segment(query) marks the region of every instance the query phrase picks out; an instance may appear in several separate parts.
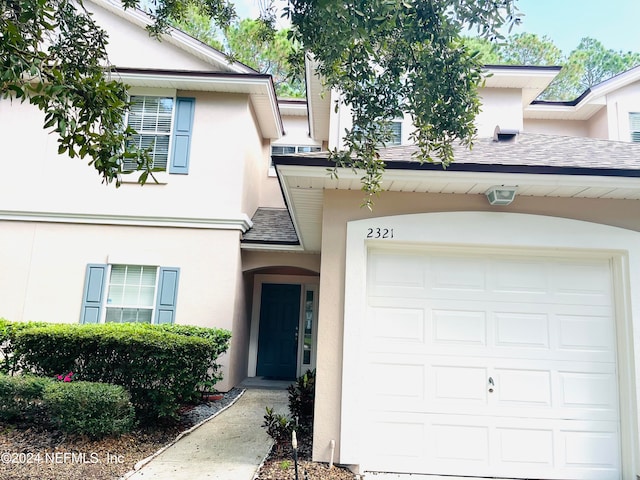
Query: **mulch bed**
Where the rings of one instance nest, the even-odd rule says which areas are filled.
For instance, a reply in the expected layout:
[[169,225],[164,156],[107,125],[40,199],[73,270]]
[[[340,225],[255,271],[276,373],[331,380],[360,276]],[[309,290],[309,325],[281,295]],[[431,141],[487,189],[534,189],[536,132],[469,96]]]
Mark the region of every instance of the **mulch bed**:
[[[223,396],[222,400],[186,408],[181,411],[181,420],[178,424],[138,430],[118,437],[93,441],[84,437],[68,437],[60,433],[36,427],[24,428],[0,424],[0,479],[8,480],[116,480],[133,470],[136,464],[175,440],[179,434],[206,419],[233,401],[241,391],[234,389]],[[346,469],[312,461],[309,439],[300,438],[298,473],[299,480],[354,480],[358,477]],[[280,448],[274,447],[257,474],[254,480],[295,480],[295,464],[291,446]]]

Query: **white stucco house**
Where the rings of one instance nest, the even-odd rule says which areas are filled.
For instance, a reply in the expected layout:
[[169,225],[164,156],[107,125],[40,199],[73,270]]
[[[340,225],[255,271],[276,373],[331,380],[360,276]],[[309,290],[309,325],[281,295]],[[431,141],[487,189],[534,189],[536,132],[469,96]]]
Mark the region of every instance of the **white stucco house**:
[[317,372],[314,460],[337,461],[374,478],[422,475],[426,478],[634,479],[640,473],[638,409],[640,330],[640,134],[640,67],[591,88],[574,102],[553,103],[534,100],[559,72],[553,67],[489,66],[474,149],[456,151],[456,161],[448,168],[413,161],[409,119],[397,121],[395,144],[380,152],[387,163],[384,188],[372,211],[363,208],[359,176],[344,170],[336,180],[327,175],[326,149],[341,146],[341,132],[351,124],[348,109],[333,110],[336,92],[324,92],[309,63],[306,102],[277,99],[270,79],[175,30],[158,43],[145,34],[146,17],[108,0],[84,2],[110,34],[110,59],[130,90],[136,114],[169,127],[143,133],[159,138],[158,157],[168,165],[158,181],[141,187],[131,177],[119,189],[102,185],[96,173],[80,161],[57,155],[56,139],[42,129],[41,113],[24,104],[0,100],[0,193],[0,318],[74,322],[138,321],[178,323],[228,328],[234,336],[224,363],[223,391],[250,377],[292,378],[313,367]]

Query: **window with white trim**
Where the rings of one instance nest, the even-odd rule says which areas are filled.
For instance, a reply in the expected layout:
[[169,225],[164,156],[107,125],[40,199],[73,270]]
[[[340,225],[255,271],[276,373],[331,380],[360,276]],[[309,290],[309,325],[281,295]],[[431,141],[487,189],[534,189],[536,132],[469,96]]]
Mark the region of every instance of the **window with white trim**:
[[630,112],[629,115],[630,133],[631,141],[633,142],[640,143],[640,112]]
[[[195,98],[185,97],[175,97],[168,94],[157,95],[138,93],[131,93],[130,98],[130,109],[127,114],[126,124],[137,132],[127,142],[127,146],[135,146],[139,149],[147,151],[151,158],[152,168],[156,171],[165,171],[171,174],[188,174],[190,159],[190,151],[195,109]],[[137,166],[135,161],[125,160],[123,167],[124,171],[134,171]]]
[[402,141],[402,121],[392,121],[390,125],[391,131],[391,139],[388,145],[401,145]]
[[321,146],[304,146],[272,145],[271,150],[271,155],[286,155],[300,153],[304,153],[317,152],[321,151]]
[[124,323],[128,322],[143,323],[152,323],[153,313],[155,308],[156,288],[158,267],[152,266],[128,265],[111,265],[105,312],[105,322]]
[[162,324],[160,323],[173,323],[175,318],[180,268],[174,267],[161,267],[149,265],[101,264],[88,264],[86,271],[81,312],[81,323],[128,322]]
[[[143,150],[147,150],[153,162],[153,167],[162,170],[166,170],[169,156],[169,150],[174,104],[174,99],[170,97],[161,97],[142,95],[131,95],[130,100],[131,106],[127,118],[127,126],[133,128],[137,133],[128,141],[128,145],[134,145]],[[125,170],[132,170],[136,167],[135,162],[125,160]]]

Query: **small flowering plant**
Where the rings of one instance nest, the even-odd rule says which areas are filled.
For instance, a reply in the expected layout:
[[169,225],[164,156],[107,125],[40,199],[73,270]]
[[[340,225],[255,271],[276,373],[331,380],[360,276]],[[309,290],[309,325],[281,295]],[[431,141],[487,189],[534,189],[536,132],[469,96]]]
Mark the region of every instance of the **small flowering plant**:
[[71,382],[73,378],[74,374],[73,372],[68,372],[68,373],[64,375],[62,374],[56,375],[55,377],[58,381],[67,382]]

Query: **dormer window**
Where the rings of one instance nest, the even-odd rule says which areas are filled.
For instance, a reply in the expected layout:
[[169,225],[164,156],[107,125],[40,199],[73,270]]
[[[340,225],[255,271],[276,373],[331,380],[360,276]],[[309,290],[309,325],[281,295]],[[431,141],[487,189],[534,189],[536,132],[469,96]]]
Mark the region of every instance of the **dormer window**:
[[629,114],[630,134],[630,138],[632,142],[640,143],[640,112],[630,112]]

